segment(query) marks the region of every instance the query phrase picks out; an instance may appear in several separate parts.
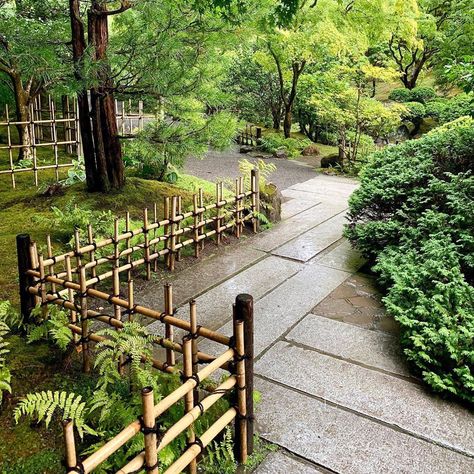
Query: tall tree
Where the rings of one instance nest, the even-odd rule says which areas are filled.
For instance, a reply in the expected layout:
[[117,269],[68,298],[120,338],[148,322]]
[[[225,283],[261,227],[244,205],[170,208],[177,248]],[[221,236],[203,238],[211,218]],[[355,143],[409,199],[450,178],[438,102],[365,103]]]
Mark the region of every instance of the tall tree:
[[[16,118],[18,122],[29,122],[31,105],[37,96],[60,81],[65,79],[69,72],[66,43],[68,39],[66,10],[61,2],[57,0],[4,0],[0,5],[0,79],[10,87],[14,98],[16,111]],[[20,143],[25,147],[20,148],[19,159],[29,158],[31,151],[30,127],[23,123],[17,125]]]
[[[92,0],[89,7],[85,13],[81,10],[81,0],[70,0],[69,4],[71,25],[73,57],[76,79],[84,84],[78,93],[79,118],[88,190],[104,192],[122,187],[125,180],[121,149],[117,127],[114,96],[114,81],[107,55],[107,50],[109,42],[109,17],[124,12],[132,6],[128,0],[122,0],[118,8],[110,9],[107,0]],[[85,32],[84,17],[87,17],[87,37]],[[91,75],[86,74],[85,69],[86,64],[92,73]],[[90,57],[85,56],[90,50]],[[89,94],[89,98],[87,92],[90,85]]]

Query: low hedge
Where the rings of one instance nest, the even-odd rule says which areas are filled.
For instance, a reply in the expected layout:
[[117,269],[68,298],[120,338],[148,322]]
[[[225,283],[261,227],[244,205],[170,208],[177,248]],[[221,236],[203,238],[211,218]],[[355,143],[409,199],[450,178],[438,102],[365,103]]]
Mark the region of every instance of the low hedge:
[[474,119],[464,117],[434,130],[420,138],[377,152],[361,174],[361,186],[350,198],[350,222],[346,229],[346,235],[363,254],[375,263],[374,268],[387,291],[384,301],[388,310],[400,324],[404,352],[416,372],[436,391],[474,402],[474,153]]

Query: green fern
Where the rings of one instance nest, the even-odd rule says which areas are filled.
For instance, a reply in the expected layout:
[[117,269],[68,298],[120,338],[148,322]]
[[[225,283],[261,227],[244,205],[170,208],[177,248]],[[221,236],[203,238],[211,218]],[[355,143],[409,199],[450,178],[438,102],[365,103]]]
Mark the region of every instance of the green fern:
[[22,416],[26,416],[40,422],[44,419],[46,427],[48,427],[55,413],[59,412],[62,420],[70,419],[74,423],[81,438],[85,432],[89,434],[96,435],[96,431],[86,424],[85,419],[88,412],[86,409],[86,403],[82,401],[82,396],[72,392],[70,393],[63,391],[44,391],[40,392],[27,394],[25,398],[21,399],[14,410],[14,419],[17,424]]
[[232,429],[228,426],[224,432],[223,438],[219,441],[213,441],[208,448],[206,457],[203,464],[203,471],[209,474],[233,474],[236,469],[236,463],[234,455],[234,446],[232,433]]
[[4,322],[0,320],[0,404],[3,399],[3,393],[6,392],[11,393],[11,374],[9,369],[6,365],[6,355],[9,353],[8,344],[4,339],[4,338],[9,331],[8,325]]
[[11,330],[16,329],[21,329],[23,325],[23,319],[21,315],[12,305],[7,299],[6,301],[0,301],[0,321],[6,324]]
[[43,308],[39,305],[32,310],[31,314],[39,323],[35,325],[29,325],[27,331],[28,332],[27,339],[28,343],[51,339],[63,352],[69,345],[73,338],[71,331],[67,326],[69,322],[69,319],[67,313],[56,306],[47,306],[48,310],[46,316],[43,313]]

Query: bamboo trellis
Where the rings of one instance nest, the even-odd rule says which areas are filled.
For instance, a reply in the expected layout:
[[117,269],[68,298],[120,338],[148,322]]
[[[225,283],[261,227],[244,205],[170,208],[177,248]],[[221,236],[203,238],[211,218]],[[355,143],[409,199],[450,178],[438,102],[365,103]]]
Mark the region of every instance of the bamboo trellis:
[[[7,105],[5,109],[5,120],[0,122],[0,132],[6,131],[5,143],[0,143],[0,154],[4,149],[8,156],[7,166],[0,170],[0,175],[10,175],[12,188],[17,188],[16,175],[22,173],[32,173],[34,185],[39,186],[39,172],[43,170],[54,169],[56,180],[59,180],[59,171],[63,168],[69,168],[73,166],[72,160],[74,156],[81,157],[82,153],[81,138],[79,128],[77,101],[64,96],[61,102],[61,107],[57,107],[54,101],[50,96],[46,97],[37,96],[29,108],[29,121],[21,121],[14,119]],[[142,101],[138,101],[138,110],[134,111],[131,102],[116,101],[116,113],[117,126],[122,136],[132,136],[138,130],[142,130],[145,118]],[[22,145],[16,129],[20,126],[26,127],[30,143]],[[24,149],[26,159],[19,162],[17,158],[17,153]],[[38,156],[38,149],[44,149],[51,153],[45,157],[45,152]],[[59,152],[65,152],[66,156]]]

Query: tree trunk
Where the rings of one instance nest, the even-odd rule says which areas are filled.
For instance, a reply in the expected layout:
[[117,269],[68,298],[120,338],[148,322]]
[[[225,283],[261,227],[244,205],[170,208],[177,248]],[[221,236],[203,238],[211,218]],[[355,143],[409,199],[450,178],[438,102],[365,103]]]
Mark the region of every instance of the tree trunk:
[[[107,192],[113,189],[118,189],[124,185],[124,168],[116,121],[115,103],[113,95],[113,82],[110,69],[106,62],[106,51],[108,44],[108,19],[105,13],[106,4],[99,0],[94,0],[88,13],[88,29],[89,43],[93,49],[93,60],[105,62],[98,72],[98,86],[90,90],[90,105],[86,88],[78,93],[79,120],[86,172],[86,183],[89,191]],[[80,0],[70,0],[70,11],[72,35],[73,55],[76,79],[83,81],[82,72],[83,59],[86,45],[84,26],[80,16]]]
[[[30,115],[29,98],[28,93],[24,90],[21,78],[22,77],[17,76],[12,77],[13,81],[16,109],[16,117],[18,122],[29,122],[31,118]],[[17,125],[19,144],[23,145],[23,147],[19,148],[18,161],[25,159],[32,159],[33,154],[32,149],[32,137],[29,123],[23,123]]]
[[290,138],[292,122],[292,103],[287,103],[289,104],[285,106],[284,117],[283,127],[284,133],[285,138]]
[[272,107],[271,114],[272,112],[273,128],[277,131],[281,130],[280,129],[281,119],[281,106],[279,107]]

